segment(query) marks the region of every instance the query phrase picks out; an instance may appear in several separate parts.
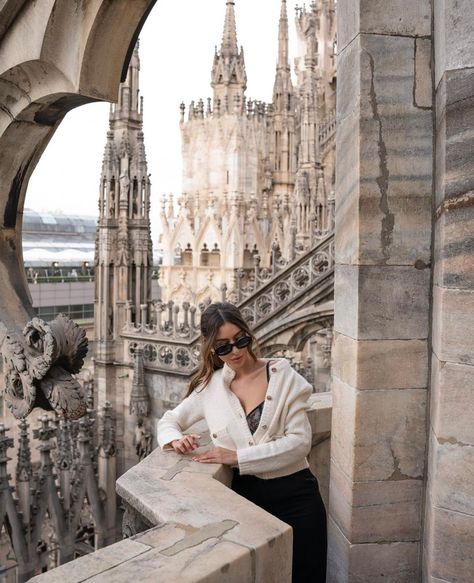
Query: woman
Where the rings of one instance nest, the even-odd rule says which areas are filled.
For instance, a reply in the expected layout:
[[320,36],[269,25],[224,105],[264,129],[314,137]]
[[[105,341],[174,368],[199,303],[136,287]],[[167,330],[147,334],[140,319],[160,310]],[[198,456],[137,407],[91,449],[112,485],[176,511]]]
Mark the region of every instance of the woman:
[[237,308],[229,303],[215,303],[208,306],[201,318],[202,350],[202,363],[191,383],[186,397],[174,410],[166,412],[158,423],[158,443],[164,450],[170,449],[185,455],[199,447],[199,436],[195,434],[182,435],[184,431],[200,419],[205,419],[209,428],[214,447],[192,459],[197,462],[226,464],[234,468],[232,489],[293,527],[293,583],[326,583],[326,515],[319,491],[317,481],[310,471],[306,457],[311,447],[311,429],[306,413],[308,407],[307,400],[312,391],[307,381],[292,368],[286,359],[261,359],[256,356],[257,341]]

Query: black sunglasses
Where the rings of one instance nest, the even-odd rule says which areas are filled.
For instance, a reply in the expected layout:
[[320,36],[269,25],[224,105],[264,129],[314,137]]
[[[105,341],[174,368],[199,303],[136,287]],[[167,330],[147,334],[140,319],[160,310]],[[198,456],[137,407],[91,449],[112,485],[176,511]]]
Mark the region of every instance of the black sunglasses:
[[219,356],[223,356],[231,353],[234,346],[239,349],[244,348],[250,345],[252,341],[252,336],[242,336],[237,339],[234,343],[227,342],[214,348],[215,353]]

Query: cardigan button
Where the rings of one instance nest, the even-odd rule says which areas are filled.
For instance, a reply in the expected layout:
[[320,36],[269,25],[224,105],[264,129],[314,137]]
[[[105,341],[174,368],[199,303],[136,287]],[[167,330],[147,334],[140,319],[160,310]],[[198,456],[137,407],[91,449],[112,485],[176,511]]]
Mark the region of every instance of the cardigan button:
[[273,367],[271,368],[271,372],[277,372],[277,368]]
[[249,447],[250,446],[254,445],[252,441],[247,442],[249,443]]
[[217,438],[217,434],[215,433],[213,433],[212,436],[213,438]]
[[266,430],[267,429],[267,425],[265,423],[263,426],[262,424],[262,429]]
[[273,396],[269,395],[265,398],[270,401],[272,400],[272,397]]

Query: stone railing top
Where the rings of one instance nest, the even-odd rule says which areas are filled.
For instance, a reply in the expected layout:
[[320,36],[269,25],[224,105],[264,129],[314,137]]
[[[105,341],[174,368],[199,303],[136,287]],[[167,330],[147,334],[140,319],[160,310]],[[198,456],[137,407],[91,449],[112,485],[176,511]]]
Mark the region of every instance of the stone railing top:
[[[147,531],[64,565],[48,573],[34,577],[32,581],[44,583],[111,580],[115,583],[128,582],[137,578],[143,581],[215,582],[219,581],[234,582],[284,583],[291,581],[291,531],[290,527],[230,490],[231,470],[223,465],[203,465],[190,461],[190,457],[157,450],[121,476],[117,482],[117,493],[152,527]],[[313,444],[328,436],[330,431],[332,402],[330,393],[312,394],[308,415],[313,429]],[[205,437],[204,426],[194,427]],[[210,441],[208,436],[202,447],[206,447]]]

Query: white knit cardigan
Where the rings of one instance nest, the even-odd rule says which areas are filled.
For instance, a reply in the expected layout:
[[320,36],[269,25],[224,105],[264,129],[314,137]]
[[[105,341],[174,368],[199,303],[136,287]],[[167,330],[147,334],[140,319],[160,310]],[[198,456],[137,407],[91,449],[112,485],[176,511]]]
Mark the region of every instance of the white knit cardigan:
[[310,451],[312,434],[306,412],[309,406],[307,401],[312,391],[311,385],[299,374],[294,370],[286,359],[271,359],[269,381],[260,422],[254,434],[250,432],[244,411],[238,398],[230,389],[230,384],[236,372],[227,365],[213,373],[209,383],[204,389],[198,387],[174,409],[166,412],[157,424],[157,437],[159,446],[164,450],[171,449],[170,442],[183,437],[183,432],[199,420],[205,419],[214,445],[233,450],[237,452],[239,470],[242,475],[251,474],[264,479],[268,479],[288,475],[308,467],[306,457]]

